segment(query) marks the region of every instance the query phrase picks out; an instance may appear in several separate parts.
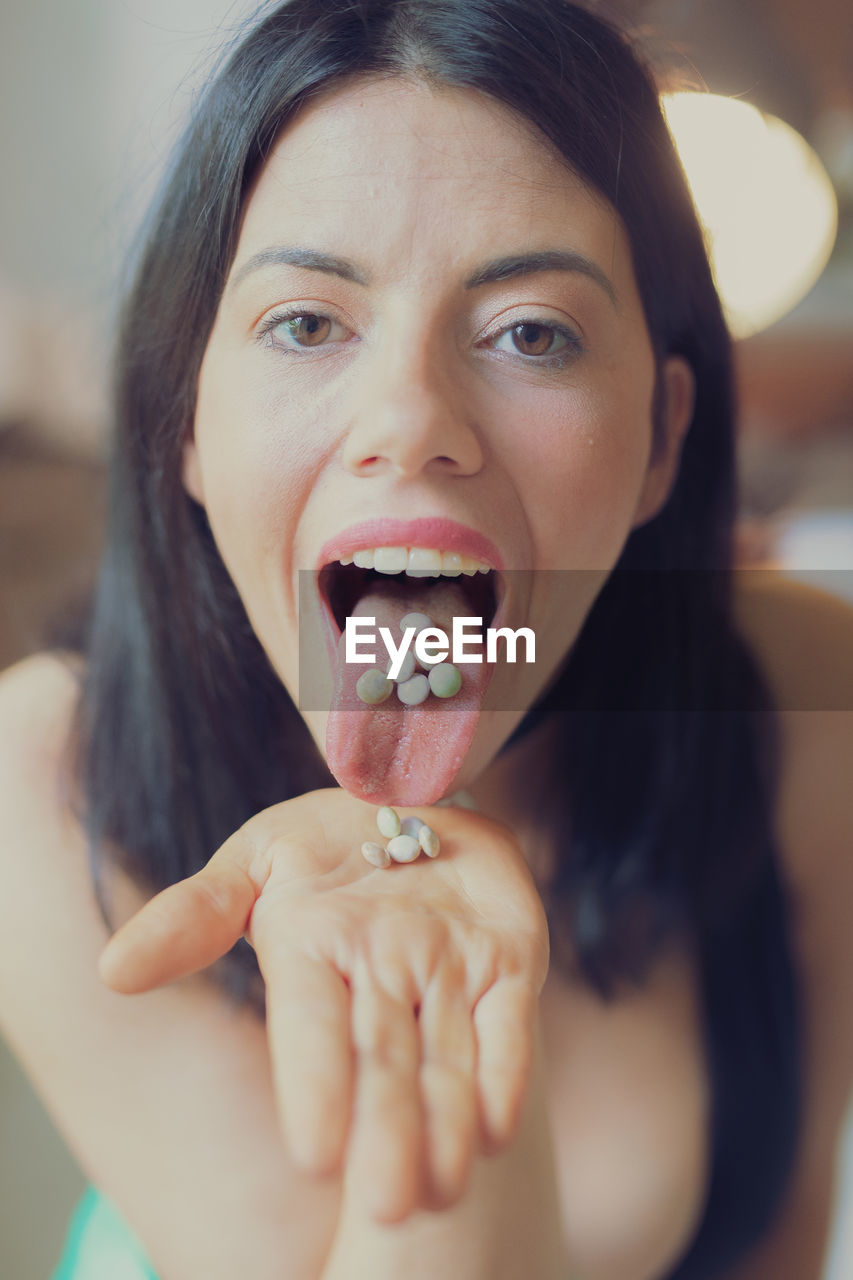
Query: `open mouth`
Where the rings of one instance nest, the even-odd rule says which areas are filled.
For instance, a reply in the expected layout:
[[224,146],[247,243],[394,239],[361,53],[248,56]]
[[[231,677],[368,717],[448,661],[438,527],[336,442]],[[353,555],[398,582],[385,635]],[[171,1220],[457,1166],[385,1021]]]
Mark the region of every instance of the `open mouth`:
[[[487,567],[445,572],[414,568],[415,572],[430,576],[413,576],[411,558],[407,570],[330,562],[316,575],[331,666],[329,714],[326,727],[326,753],[330,770],[343,788],[374,803],[429,804],[446,794],[468,754],[497,664],[495,656],[461,652],[469,641],[477,646],[477,630],[487,630],[503,615],[500,571]],[[361,639],[391,645],[408,613],[427,614],[438,633],[454,637],[452,651],[457,683],[454,691],[444,695],[428,676],[412,667],[398,680],[390,675],[390,662],[379,699],[364,698],[360,686],[368,669],[387,659],[374,652],[350,653],[350,619],[371,620],[380,635]],[[477,619],[464,624],[465,636],[457,658],[457,619]],[[406,656],[428,668],[442,660],[437,657],[425,659],[410,650]],[[413,633],[403,636],[407,649]],[[385,657],[394,659],[389,646]]]
[[[402,600],[422,600],[432,587],[446,586],[448,579],[444,577],[409,577],[402,573],[390,575],[366,568],[334,562],[325,565],[320,572],[318,582],[321,597],[328,607],[339,633],[344,631],[347,618],[353,615],[357,603],[365,594],[380,586],[386,591],[390,589]],[[482,619],[484,628],[490,626],[504,598],[505,584],[498,570],[450,579],[459,583],[470,616]]]

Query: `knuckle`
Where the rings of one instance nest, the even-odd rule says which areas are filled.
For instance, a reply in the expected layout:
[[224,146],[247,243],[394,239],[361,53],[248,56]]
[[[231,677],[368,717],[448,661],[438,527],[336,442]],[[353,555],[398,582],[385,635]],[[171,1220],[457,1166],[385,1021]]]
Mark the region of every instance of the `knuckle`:
[[219,877],[199,873],[187,882],[188,888],[193,898],[193,906],[206,916],[211,914],[220,919],[227,919],[232,913],[232,894],[227,884]]

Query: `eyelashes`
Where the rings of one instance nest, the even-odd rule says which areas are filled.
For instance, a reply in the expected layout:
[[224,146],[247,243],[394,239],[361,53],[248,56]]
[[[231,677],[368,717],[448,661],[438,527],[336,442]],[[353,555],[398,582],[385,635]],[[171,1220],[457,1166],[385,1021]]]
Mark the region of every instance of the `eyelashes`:
[[[525,363],[529,363],[535,358],[536,365],[546,368],[560,368],[583,352],[583,347],[579,336],[563,325],[536,319],[524,319],[491,335],[488,341],[510,339],[518,355],[525,359]],[[543,338],[547,339],[544,350],[522,351],[523,344],[541,349]],[[555,338],[561,345],[554,347]],[[494,350],[501,350],[495,345]]]
[[328,316],[306,311],[292,311],[283,313],[273,313],[261,324],[259,335],[268,338],[269,345],[286,350],[295,350],[290,344],[274,336],[277,329],[286,328],[290,336],[296,339],[299,348],[311,349],[321,345],[335,324],[340,330],[344,327]]
[[[489,346],[504,358],[517,361],[524,366],[546,370],[560,369],[575,361],[586,350],[579,335],[567,326],[535,316],[521,318],[488,335],[477,343],[478,348]],[[272,312],[258,327],[257,339],[263,345],[281,353],[303,358],[313,352],[320,352],[331,342],[344,341],[349,331],[343,324],[327,314],[301,309]],[[513,349],[499,346],[501,342],[510,343]],[[336,330],[344,337],[334,336]]]

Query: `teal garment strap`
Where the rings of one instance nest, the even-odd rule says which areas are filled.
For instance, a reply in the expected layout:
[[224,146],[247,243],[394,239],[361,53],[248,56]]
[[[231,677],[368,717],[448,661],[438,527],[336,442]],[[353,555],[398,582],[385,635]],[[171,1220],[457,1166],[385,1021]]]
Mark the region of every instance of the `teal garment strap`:
[[89,1187],[76,1207],[70,1221],[63,1254],[50,1280],[159,1280],[138,1238],[121,1217],[113,1204],[94,1187]]

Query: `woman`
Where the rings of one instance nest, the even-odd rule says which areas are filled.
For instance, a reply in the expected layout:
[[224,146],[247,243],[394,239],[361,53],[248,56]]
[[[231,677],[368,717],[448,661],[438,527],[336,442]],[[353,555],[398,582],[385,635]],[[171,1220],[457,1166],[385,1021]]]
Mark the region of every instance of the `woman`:
[[[61,1274],[80,1277],[112,1228],[122,1264],[167,1278],[396,1276],[818,1279],[831,1201],[833,1152],[851,1078],[853,1022],[846,997],[849,805],[850,714],[823,713],[850,672],[850,611],[817,592],[736,588],[730,571],[734,494],[729,345],[697,225],[648,77],[618,32],[581,9],[551,0],[295,0],[270,10],[231,54],[199,104],[152,222],[121,332],[111,529],[82,677],[47,655],[11,671],[1,687],[7,829],[24,835],[4,861],[3,974],[28,957],[2,987],[2,1024],[95,1187]],[[387,579],[345,565],[355,552],[398,547],[483,560],[505,617],[536,632],[537,663],[471,679],[458,706],[356,707],[337,645],[345,614],[399,618],[414,606],[446,622],[470,601],[465,587]],[[443,841],[439,858],[378,871],[360,857],[385,801],[428,820]],[[332,701],[300,697],[318,647],[330,644]],[[478,809],[437,806],[466,787]],[[74,790],[63,749],[70,740],[79,766]]]

